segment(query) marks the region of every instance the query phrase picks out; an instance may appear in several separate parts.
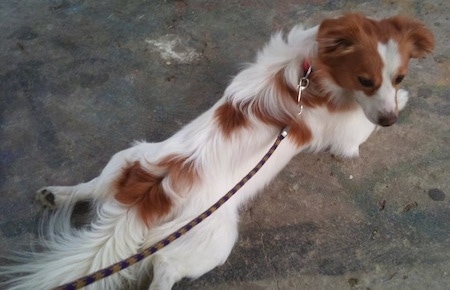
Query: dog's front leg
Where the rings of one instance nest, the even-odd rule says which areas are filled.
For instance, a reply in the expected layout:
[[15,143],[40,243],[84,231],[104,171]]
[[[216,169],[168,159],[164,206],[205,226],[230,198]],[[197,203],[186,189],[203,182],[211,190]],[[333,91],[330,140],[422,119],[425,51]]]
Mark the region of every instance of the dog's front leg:
[[403,89],[399,89],[397,92],[397,107],[399,111],[403,110],[406,105],[406,104],[408,100],[408,91],[407,91]]

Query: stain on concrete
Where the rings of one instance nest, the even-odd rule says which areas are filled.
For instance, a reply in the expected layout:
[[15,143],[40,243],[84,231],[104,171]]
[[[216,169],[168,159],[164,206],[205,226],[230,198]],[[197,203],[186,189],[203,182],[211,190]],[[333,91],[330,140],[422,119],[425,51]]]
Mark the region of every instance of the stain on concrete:
[[320,274],[327,275],[342,275],[347,272],[344,265],[341,261],[337,260],[325,259],[321,261],[319,261],[319,267],[318,271]]
[[432,200],[437,201],[444,201],[446,197],[446,194],[441,190],[437,188],[433,188],[429,190],[428,191],[428,195]]
[[24,26],[22,27],[10,35],[10,37],[12,37],[18,40],[27,41],[32,40],[38,37],[38,33],[32,28],[28,26]]
[[97,74],[97,75],[86,73],[80,73],[79,77],[78,75],[78,80],[81,87],[86,88],[92,88],[103,84],[107,81],[109,80],[109,75],[105,73]]

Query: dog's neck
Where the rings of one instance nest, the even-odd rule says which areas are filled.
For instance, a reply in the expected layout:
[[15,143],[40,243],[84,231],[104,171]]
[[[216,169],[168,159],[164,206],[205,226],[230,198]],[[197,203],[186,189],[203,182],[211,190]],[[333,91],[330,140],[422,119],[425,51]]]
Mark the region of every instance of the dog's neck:
[[301,104],[307,108],[312,108],[320,106],[326,106],[331,111],[344,111],[355,108],[358,104],[352,96],[351,93],[344,90],[337,85],[331,80],[331,76],[327,75],[325,71],[308,58],[304,58],[301,66],[303,75],[310,69],[311,71],[309,75],[308,74],[309,83],[308,87],[304,90]]

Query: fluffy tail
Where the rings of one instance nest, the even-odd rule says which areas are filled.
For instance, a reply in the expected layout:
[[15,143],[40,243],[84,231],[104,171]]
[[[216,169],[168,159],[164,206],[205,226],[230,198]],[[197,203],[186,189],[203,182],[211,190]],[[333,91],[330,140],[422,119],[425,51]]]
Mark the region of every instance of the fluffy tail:
[[[128,257],[136,252],[142,243],[145,228],[132,210],[122,207],[114,202],[104,202],[100,208],[94,208],[97,217],[86,227],[79,229],[72,228],[69,221],[73,211],[73,204],[67,204],[50,217],[46,223],[45,238],[41,238],[38,247],[44,247],[44,251],[21,254],[17,257],[9,258],[14,264],[0,267],[0,275],[9,277],[7,281],[2,285],[11,290],[50,289],[72,281]],[[87,289],[119,289],[124,286],[125,281],[130,282],[136,280],[136,273],[132,274],[128,269],[93,284]]]

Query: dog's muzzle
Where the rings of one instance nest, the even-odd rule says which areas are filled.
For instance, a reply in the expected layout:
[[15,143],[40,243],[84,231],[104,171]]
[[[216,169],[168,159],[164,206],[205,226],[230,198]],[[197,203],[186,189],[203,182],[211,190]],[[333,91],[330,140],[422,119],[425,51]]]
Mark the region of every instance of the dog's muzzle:
[[378,124],[384,127],[390,126],[397,122],[398,117],[396,113],[392,112],[393,113],[389,113],[381,115],[378,118]]

